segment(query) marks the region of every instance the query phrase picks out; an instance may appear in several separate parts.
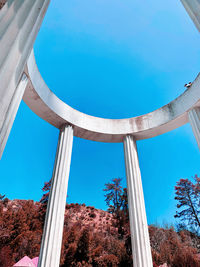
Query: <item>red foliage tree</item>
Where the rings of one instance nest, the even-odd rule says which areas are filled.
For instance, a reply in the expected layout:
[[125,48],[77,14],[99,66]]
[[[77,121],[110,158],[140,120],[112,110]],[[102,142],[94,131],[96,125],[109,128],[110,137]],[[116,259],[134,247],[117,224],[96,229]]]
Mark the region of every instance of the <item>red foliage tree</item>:
[[14,263],[12,257],[12,251],[10,247],[8,246],[3,247],[0,251],[0,266],[3,267],[9,267],[13,266]]

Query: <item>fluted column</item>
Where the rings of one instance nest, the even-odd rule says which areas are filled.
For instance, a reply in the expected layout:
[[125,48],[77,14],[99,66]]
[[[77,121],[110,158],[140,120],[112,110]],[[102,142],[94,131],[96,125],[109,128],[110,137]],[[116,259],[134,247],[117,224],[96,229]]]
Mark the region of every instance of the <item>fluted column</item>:
[[124,145],[125,159],[127,182],[129,214],[131,234],[132,249],[133,261],[134,267],[153,267],[149,237],[147,221],[146,216],[145,206],[143,192],[141,176],[138,158],[136,143],[133,136],[127,135],[124,139]]
[[57,150],[55,163],[54,170],[52,178],[50,194],[48,202],[42,241],[40,252],[38,267],[59,267],[61,250],[62,240],[64,221],[64,217],[66,201],[68,183],[70,167],[71,159],[72,148],[73,138],[73,128],[68,125],[63,128],[60,132],[59,140]]
[[6,117],[4,121],[4,126],[0,132],[0,159],[2,155],[4,149],[10,132],[14,121],[22,98],[26,87],[28,83],[28,79],[26,75],[24,73],[16,89],[11,102],[8,109]]
[[[41,24],[50,0],[8,0],[0,11],[0,133],[5,130],[7,118],[9,111],[9,106],[12,105],[12,102],[17,89],[17,86],[24,70],[25,64],[33,46],[34,41],[39,29]],[[1,140],[0,138],[0,142],[4,142]]]
[[199,148],[200,150],[200,108],[194,108],[188,112],[188,118],[191,126]]
[[187,12],[193,21],[199,31],[200,31],[200,0],[181,0],[181,1],[185,8]]

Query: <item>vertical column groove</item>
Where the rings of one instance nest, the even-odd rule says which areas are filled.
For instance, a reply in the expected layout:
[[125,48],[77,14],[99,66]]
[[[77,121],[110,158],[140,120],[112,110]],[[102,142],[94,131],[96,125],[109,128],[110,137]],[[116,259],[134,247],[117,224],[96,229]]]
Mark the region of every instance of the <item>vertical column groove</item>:
[[26,87],[28,83],[28,79],[26,75],[24,73],[17,87],[15,92],[8,110],[6,118],[4,122],[4,126],[0,132],[0,160],[2,155],[9,135],[13,124],[20,104]]
[[66,203],[67,189],[68,183],[71,158],[73,138],[73,128],[68,125],[63,128],[60,132],[56,155],[56,157],[53,174],[50,193],[47,209],[44,228],[39,260],[38,267],[58,267],[60,262],[60,255],[61,251],[64,220],[65,207]]
[[[30,53],[32,49],[35,38],[39,29],[48,6],[50,0],[17,0],[19,1],[12,0],[8,0],[4,7],[0,11],[0,86],[0,136],[2,131],[6,131],[4,129],[7,118],[9,107],[14,98],[15,92],[21,76],[23,72],[25,64]],[[2,141],[0,138],[0,144]]]
[[129,211],[130,226],[131,230],[132,250],[134,267],[153,267],[152,259],[147,222],[146,215],[144,199],[142,184],[141,176],[138,159],[136,143],[133,136],[127,135],[124,139],[124,146],[125,160],[127,180],[128,201]]
[[199,148],[200,150],[200,108],[194,108],[188,112],[188,116],[189,120],[191,126]]
[[190,17],[193,21],[198,30],[200,31],[200,0],[181,0],[182,3]]

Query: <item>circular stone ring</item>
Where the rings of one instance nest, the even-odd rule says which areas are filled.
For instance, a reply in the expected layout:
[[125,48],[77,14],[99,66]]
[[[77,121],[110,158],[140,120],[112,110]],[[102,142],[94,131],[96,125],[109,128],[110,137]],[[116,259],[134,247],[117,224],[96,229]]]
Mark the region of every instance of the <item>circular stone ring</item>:
[[27,63],[26,73],[29,78],[29,83],[27,87],[23,98],[26,104],[40,117],[56,127],[60,128],[64,125],[69,124],[73,126],[74,130],[74,135],[78,137],[90,140],[104,142],[122,142],[125,135],[134,135],[135,139],[137,140],[150,138],[172,130],[179,127],[188,122],[188,111],[196,107],[200,106],[200,73],[190,87],[181,95],[166,105],[152,112],[140,116],[124,119],[107,119],[91,116],[78,111],[69,106],[57,97],[48,87],[41,76],[37,67],[33,51],[32,51]]

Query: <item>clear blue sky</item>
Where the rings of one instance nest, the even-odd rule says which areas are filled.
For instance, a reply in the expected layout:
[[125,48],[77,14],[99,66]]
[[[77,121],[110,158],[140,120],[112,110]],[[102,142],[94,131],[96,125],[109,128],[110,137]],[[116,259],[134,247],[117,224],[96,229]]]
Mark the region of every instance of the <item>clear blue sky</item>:
[[[35,55],[40,70],[47,84],[60,98],[73,107],[88,114],[109,118],[122,118],[136,116],[153,110],[167,103],[184,91],[184,83],[194,80],[200,69],[200,36],[179,0],[162,1],[158,0],[141,1],[137,0],[52,0],[50,6],[35,44]],[[58,136],[58,130],[38,117],[22,102],[13,127],[7,146],[0,164],[1,172],[0,193],[5,194],[11,199],[29,199],[40,200],[42,193],[41,189],[44,183],[51,178]],[[158,137],[138,142],[138,150],[142,176],[148,221],[150,223],[172,222],[175,211],[174,188],[177,180],[199,174],[199,152],[189,124],[178,129]],[[125,174],[123,150],[122,144],[110,144],[100,143],[74,138],[74,142],[68,194],[68,202],[85,203],[102,209],[106,209],[102,190],[105,183],[116,177],[123,177],[125,187]]]

